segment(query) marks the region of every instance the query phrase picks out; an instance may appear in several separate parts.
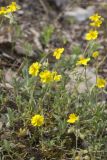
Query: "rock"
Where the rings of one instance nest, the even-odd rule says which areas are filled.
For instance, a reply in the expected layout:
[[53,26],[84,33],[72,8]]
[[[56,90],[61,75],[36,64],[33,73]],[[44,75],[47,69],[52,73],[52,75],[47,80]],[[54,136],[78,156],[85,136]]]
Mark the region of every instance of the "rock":
[[13,86],[8,83],[2,84],[1,82],[0,84],[1,89],[2,88],[13,89]]
[[22,45],[17,43],[16,44],[14,48],[15,52],[19,55],[26,55],[26,51],[25,51],[24,47],[20,46]]
[[10,85],[12,82],[14,77],[15,79],[16,77],[16,72],[15,72],[10,69],[6,70],[5,70],[4,74],[5,78],[5,81],[9,83]]
[[[14,50],[16,54],[20,56],[22,55],[22,56],[34,57],[35,55],[34,51],[31,48],[29,52],[26,46],[28,46],[29,44],[27,45],[27,44],[25,44],[23,45],[23,43],[22,44],[21,43],[16,43],[15,47],[14,47]],[[25,47],[24,45],[26,45]],[[23,46],[22,45],[23,45]]]
[[36,46],[39,50],[42,50],[42,46],[40,42],[40,33],[33,28],[30,28],[30,30],[33,35],[33,39]]
[[[82,67],[77,68],[75,69],[75,73],[73,72],[67,72],[67,73],[69,76],[70,80],[66,86],[65,86],[68,93],[71,93],[77,84],[77,78],[81,78],[81,80],[79,84],[78,85],[77,89],[79,93],[85,93],[87,90],[85,79],[85,77],[84,68]],[[88,67],[86,71],[86,74],[88,87],[91,87],[96,84],[96,78],[95,69],[90,67]]]
[[21,16],[22,14],[23,16],[24,12],[23,10],[19,10],[18,9],[17,14]]
[[11,28],[6,26],[4,26],[0,28],[0,44],[8,42],[10,42],[11,44],[12,40]]
[[77,7],[70,11],[65,11],[64,16],[65,17],[72,17],[76,19],[76,20],[81,22],[85,20],[90,16],[93,14],[95,9],[94,6],[90,6],[86,8],[86,9],[78,7]]
[[2,130],[3,124],[0,120],[0,130]]

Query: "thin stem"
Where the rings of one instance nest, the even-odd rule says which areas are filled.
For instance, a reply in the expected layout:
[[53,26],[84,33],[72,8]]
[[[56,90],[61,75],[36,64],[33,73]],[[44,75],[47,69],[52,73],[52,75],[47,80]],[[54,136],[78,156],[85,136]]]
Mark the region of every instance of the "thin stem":
[[[96,83],[97,83],[98,71],[98,58],[96,61],[96,73],[95,71],[96,77]],[[97,99],[98,101],[97,95],[97,93],[95,97],[96,99],[96,106],[97,104]]]
[[83,55],[84,57],[89,46],[89,43],[88,43],[83,53]]
[[86,65],[85,68],[85,82],[87,90],[88,92],[89,90],[87,77],[87,74]]
[[76,151],[78,147],[78,130],[76,125]]
[[41,5],[48,16],[48,10],[43,0],[39,0]]

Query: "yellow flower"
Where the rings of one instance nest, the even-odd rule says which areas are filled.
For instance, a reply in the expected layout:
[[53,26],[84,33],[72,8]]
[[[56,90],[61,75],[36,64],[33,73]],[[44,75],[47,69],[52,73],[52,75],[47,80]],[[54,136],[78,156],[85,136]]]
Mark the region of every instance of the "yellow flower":
[[102,16],[98,15],[98,13],[95,14],[89,17],[90,20],[93,21],[98,21],[101,17]]
[[12,2],[11,4],[6,7],[1,7],[0,10],[0,15],[4,15],[14,12],[19,9],[21,8],[15,3],[17,2]]
[[59,48],[55,49],[55,50],[53,54],[54,57],[56,57],[56,59],[60,59],[61,56],[64,51],[64,48]]
[[1,7],[0,10],[0,15],[2,15],[6,14],[6,10],[5,7]]
[[86,66],[87,64],[90,60],[90,58],[88,58],[80,57],[80,60],[77,61],[76,65],[82,65]]
[[41,79],[41,82],[44,83],[48,83],[53,81],[53,77],[52,73],[48,70],[44,70],[46,71],[41,72],[39,75]]
[[42,72],[39,74],[39,75],[41,79],[41,82],[44,83],[49,83],[55,81],[60,81],[62,77],[61,75],[58,75],[56,71],[50,72],[52,71],[46,70]]
[[100,27],[102,23],[102,20],[96,20],[98,21],[91,22],[90,25],[94,27]]
[[41,66],[41,64],[37,62],[33,63],[29,68],[29,74],[33,76],[37,76],[40,68]]
[[94,51],[96,52],[93,52],[92,56],[93,58],[97,58],[99,56],[99,52],[98,51]]
[[102,78],[97,78],[96,86],[99,88],[104,88],[106,85],[106,80]]
[[44,124],[44,117],[38,114],[36,115],[34,115],[31,119],[31,124],[34,126],[40,126]]
[[62,77],[60,74],[59,76],[55,70],[54,72],[52,72],[54,82],[55,81],[60,81]]
[[100,27],[102,23],[103,19],[102,16],[101,16],[96,13],[96,14],[93,15],[88,18],[92,21],[90,24],[91,26],[96,27]]
[[55,81],[60,81],[62,77],[61,75],[55,75],[54,78]]
[[88,40],[93,40],[97,39],[98,35],[98,31],[96,30],[91,30],[86,34],[85,39]]
[[77,116],[77,115],[73,113],[74,114],[71,114],[69,115],[69,119],[67,121],[68,123],[72,123],[72,124],[76,122],[79,118],[79,116]]
[[16,10],[20,9],[18,5],[17,6],[16,2],[12,2],[8,7],[7,5],[7,13],[15,12]]

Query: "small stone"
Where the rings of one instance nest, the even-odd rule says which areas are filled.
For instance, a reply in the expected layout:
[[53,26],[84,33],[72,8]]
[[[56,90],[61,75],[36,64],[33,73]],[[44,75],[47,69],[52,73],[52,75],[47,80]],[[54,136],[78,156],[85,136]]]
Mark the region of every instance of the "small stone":
[[70,11],[66,11],[64,15],[64,17],[72,17],[76,19],[76,20],[81,22],[84,21],[90,16],[94,13],[94,6],[90,6],[85,9],[78,7],[77,7]]
[[[81,77],[82,80],[81,81],[78,85],[78,88],[77,89],[79,93],[85,93],[87,89],[85,79],[85,73],[84,73],[85,71],[83,67],[77,67],[75,70],[75,75],[73,72],[69,72],[66,74],[68,74],[70,79],[69,83],[65,86],[67,91],[70,93],[71,93],[73,89],[74,89],[77,82],[77,77]],[[96,85],[96,79],[95,68],[87,67],[86,71],[86,75],[88,87],[92,87],[95,83]]]
[[2,130],[3,124],[0,120],[0,130]]

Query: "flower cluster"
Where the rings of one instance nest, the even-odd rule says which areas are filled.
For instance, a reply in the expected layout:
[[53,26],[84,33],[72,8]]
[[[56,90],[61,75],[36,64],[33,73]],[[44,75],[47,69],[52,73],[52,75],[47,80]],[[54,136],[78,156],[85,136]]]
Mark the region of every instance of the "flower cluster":
[[10,13],[14,12],[20,9],[20,7],[15,3],[17,2],[12,2],[11,4],[5,7],[1,7],[0,10],[0,15],[6,15]]
[[102,16],[101,16],[96,13],[96,14],[93,15],[88,18],[92,21],[90,24],[90,26],[96,27],[100,27],[102,23],[103,19]]
[[62,77],[61,75],[58,75],[56,71],[52,71],[52,72],[48,70],[44,70],[46,71],[41,72],[39,76],[40,76],[42,84],[43,83],[49,83],[53,81],[60,81]]
[[90,26],[94,27],[94,29],[88,30],[90,31],[86,34],[85,39],[89,41],[89,40],[93,40],[97,39],[98,35],[98,30],[97,32],[96,28],[101,26],[103,19],[100,15],[96,14],[93,15],[88,18],[91,20]]
[[[88,18],[93,22],[91,23],[93,23],[95,24],[90,26],[99,27],[98,23],[101,24],[102,24],[103,19],[100,15],[96,14],[93,15]],[[86,35],[86,40],[92,40],[96,39],[98,35],[98,31],[96,30],[90,30]],[[84,58],[82,55],[76,63],[76,65],[82,65],[86,67],[87,66],[89,61],[90,61],[90,60],[89,56],[88,58]],[[106,85],[106,80],[102,78],[97,78],[96,81],[96,87],[100,88],[104,88]],[[100,51],[94,51],[91,56],[92,58],[97,59],[100,53],[98,52]]]
[[[42,66],[49,66],[48,65],[48,63],[43,63],[43,65],[41,63],[37,62],[34,62],[29,68],[29,74],[33,76],[39,76],[42,83],[48,83],[56,81],[60,81],[62,77],[62,76],[57,73],[56,71],[51,71],[47,69],[43,70]],[[39,114],[35,114],[31,119],[31,124],[34,126],[42,126],[44,123],[44,118],[43,116]],[[97,14],[94,15],[89,18],[93,21],[90,25],[94,27],[100,27],[100,26],[102,23],[102,17]],[[90,30],[86,35],[86,40],[93,40],[97,38],[98,36],[98,31],[96,30]],[[76,65],[80,65],[87,66],[87,65],[90,61],[90,58],[88,57],[86,58],[84,57],[82,55],[76,63]],[[79,120],[79,116],[75,115],[77,114],[71,113],[73,114],[70,114],[67,120],[68,123],[73,124],[77,121]],[[106,80],[102,78],[97,78],[96,81],[96,87],[100,88],[104,88],[106,85]],[[64,52],[64,48],[57,48],[53,53],[53,55],[57,60],[61,58],[62,53]],[[99,56],[99,51],[94,51],[91,56],[95,59]]]
[[36,62],[32,64],[29,68],[29,74],[33,76],[38,76],[38,73],[42,83],[49,83],[55,81],[60,81],[62,77],[62,76],[57,73],[56,71],[51,71],[47,70],[41,71],[39,74],[39,71],[42,65],[38,62]]
[[[38,76],[38,74],[40,78],[42,83],[49,83],[55,81],[60,81],[62,77],[62,76],[57,73],[56,71],[52,71],[45,69],[45,70],[40,72],[40,68],[42,71],[41,67],[43,66],[44,67],[44,63],[45,63],[44,61],[43,65],[41,63],[37,62],[33,63],[29,68],[29,74],[33,76]],[[53,56],[57,57],[56,58],[56,59],[60,59],[61,57],[62,52],[63,54],[64,48],[59,48],[55,49],[55,50],[53,54]],[[45,67],[48,66],[46,63]]]

